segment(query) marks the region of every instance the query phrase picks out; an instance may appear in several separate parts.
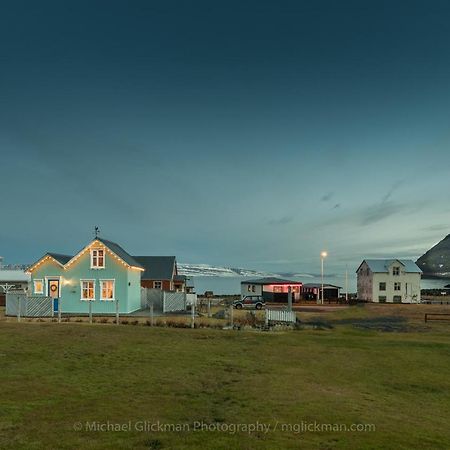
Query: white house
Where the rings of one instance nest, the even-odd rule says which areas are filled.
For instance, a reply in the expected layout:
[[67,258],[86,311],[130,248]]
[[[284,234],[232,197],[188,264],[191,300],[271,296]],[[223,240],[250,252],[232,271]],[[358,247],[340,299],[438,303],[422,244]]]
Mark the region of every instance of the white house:
[[358,299],[366,301],[384,303],[420,303],[421,299],[421,290],[420,286],[422,271],[412,260],[386,259],[382,260],[372,259],[367,259],[362,262],[357,271],[357,283]]

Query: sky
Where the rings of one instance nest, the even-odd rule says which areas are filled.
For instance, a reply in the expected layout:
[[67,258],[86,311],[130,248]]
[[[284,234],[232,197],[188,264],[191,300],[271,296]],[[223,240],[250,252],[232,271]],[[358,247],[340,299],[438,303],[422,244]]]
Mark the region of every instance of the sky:
[[31,263],[48,251],[73,254],[92,239],[94,225],[100,227],[102,237],[118,242],[131,254],[175,254],[180,262],[213,264],[276,271],[318,271],[321,251],[327,249],[330,271],[346,265],[355,270],[364,257],[417,258],[450,232],[450,3],[446,1],[225,1],[71,1],[3,1],[0,6],[0,253],[7,263]]

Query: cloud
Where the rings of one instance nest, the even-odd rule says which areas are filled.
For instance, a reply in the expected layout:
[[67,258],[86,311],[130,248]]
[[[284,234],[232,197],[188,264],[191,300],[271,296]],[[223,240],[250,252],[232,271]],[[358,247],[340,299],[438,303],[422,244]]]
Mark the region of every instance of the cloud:
[[392,195],[399,189],[404,182],[404,180],[397,180],[391,187],[387,193],[382,197],[382,203],[384,203],[391,199]]
[[272,219],[268,221],[268,224],[273,225],[284,225],[289,223],[293,221],[295,217],[291,216],[285,216],[278,219]]
[[381,203],[370,206],[363,211],[362,215],[361,224],[365,226],[378,222],[401,212],[405,210],[405,205],[402,205],[387,201]]

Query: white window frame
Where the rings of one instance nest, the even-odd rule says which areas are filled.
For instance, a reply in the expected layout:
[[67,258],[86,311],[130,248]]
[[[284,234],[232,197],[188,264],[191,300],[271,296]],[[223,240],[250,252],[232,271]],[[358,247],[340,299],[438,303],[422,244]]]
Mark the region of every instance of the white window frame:
[[[94,279],[80,279],[80,300],[83,301],[95,301],[96,297],[96,280]],[[92,282],[93,284],[93,297],[92,299],[88,298],[83,298],[83,283],[85,282]]]
[[[90,265],[91,269],[104,269],[105,267],[105,259],[106,253],[104,248],[92,248],[90,251]],[[103,253],[103,265],[100,266],[98,263],[99,256],[98,252],[100,251],[104,252]],[[95,265],[94,263],[94,257],[96,261]]]
[[[35,279],[34,278],[33,283],[34,294],[44,294],[44,280],[42,279]],[[38,291],[36,288],[36,283],[39,282],[41,283],[41,289]]]
[[[100,301],[115,301],[115,279],[100,279]],[[111,298],[103,298],[103,283],[105,282],[111,282],[113,283],[112,286],[113,297]]]
[[[153,287],[154,289],[158,289],[162,290],[163,288],[163,284],[162,280],[154,280],[153,283]],[[157,284],[155,283],[160,283],[160,287],[159,288],[155,286]]]
[[400,267],[395,266],[394,268],[393,266],[393,276],[400,276],[401,272],[401,271]]
[[401,290],[401,282],[395,282],[394,285],[394,291],[396,292],[400,292]]

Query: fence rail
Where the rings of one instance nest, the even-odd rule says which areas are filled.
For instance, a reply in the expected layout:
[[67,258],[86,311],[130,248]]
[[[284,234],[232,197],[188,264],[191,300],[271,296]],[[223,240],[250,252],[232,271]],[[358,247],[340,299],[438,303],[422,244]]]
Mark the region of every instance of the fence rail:
[[[426,322],[431,321],[450,321],[450,313],[425,313],[424,321]],[[444,318],[438,316],[448,316]]]

